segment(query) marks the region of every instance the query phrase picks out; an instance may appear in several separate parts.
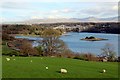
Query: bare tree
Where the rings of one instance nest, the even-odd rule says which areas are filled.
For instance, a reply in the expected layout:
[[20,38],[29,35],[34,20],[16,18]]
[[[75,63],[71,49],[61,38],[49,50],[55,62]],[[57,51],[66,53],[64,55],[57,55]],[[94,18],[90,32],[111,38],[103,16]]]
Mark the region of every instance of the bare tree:
[[107,57],[109,61],[114,61],[116,57],[116,51],[115,53],[114,48],[112,44],[108,43],[104,46],[105,47],[101,49],[102,51],[102,55],[101,53],[102,57]]
[[20,50],[21,55],[25,56],[29,56],[38,55],[38,51],[34,48],[33,48],[31,43],[26,41],[24,41],[21,43]]
[[44,50],[44,53],[46,56],[55,54],[56,53],[60,53],[66,48],[65,43],[61,40],[59,38],[61,34],[58,30],[51,29],[47,29],[43,31],[42,38],[43,36],[42,44],[41,44]]

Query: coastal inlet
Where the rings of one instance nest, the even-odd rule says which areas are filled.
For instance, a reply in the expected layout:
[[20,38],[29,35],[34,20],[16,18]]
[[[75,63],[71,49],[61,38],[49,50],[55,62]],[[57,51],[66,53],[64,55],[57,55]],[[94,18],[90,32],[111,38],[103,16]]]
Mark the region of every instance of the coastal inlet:
[[[68,35],[66,36],[67,35],[63,35],[59,38],[62,40],[67,44],[68,48],[74,52],[85,53],[92,53],[96,55],[98,55],[103,52],[101,52],[101,47],[102,49],[105,45],[105,44],[109,43],[114,45],[113,46],[115,50],[115,51],[118,55],[118,34],[110,34],[96,33],[80,33],[74,32],[65,33]],[[20,36],[16,36],[16,38],[23,38],[31,40],[34,40],[32,44],[33,46],[37,46],[39,45],[38,41],[42,39],[39,37],[32,37]],[[97,38],[101,38],[106,39],[108,40],[95,41],[93,41],[79,40],[86,37],[87,36],[93,36]]]

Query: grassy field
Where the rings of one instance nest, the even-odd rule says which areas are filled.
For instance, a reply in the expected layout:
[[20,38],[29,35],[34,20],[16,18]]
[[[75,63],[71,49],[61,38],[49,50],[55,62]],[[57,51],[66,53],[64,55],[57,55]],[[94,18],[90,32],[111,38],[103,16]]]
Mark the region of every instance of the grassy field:
[[[85,61],[73,59],[65,58],[46,57],[8,57],[12,60],[8,61],[6,60],[6,56],[5,55],[2,59],[3,67],[2,65],[3,70],[2,74],[3,78],[117,78],[118,76],[118,63],[114,62],[99,62]],[[67,74],[63,74],[59,72],[61,68],[63,68],[67,69],[68,73]],[[101,69],[106,69],[107,72],[105,73],[99,73],[103,70]],[[48,67],[48,69],[45,68]],[[32,59],[32,63],[31,61]]]
[[13,50],[8,47],[9,46],[3,45],[2,46],[2,54],[5,54],[6,55],[13,51]]
[[2,41],[2,47],[1,45],[2,49],[2,54],[6,55],[11,53],[13,50],[6,45],[7,42],[6,41]]

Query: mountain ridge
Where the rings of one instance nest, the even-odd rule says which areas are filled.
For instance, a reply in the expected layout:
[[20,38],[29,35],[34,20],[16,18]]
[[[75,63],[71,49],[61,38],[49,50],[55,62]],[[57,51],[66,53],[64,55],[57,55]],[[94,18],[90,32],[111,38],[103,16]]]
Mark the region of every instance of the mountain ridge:
[[[71,23],[78,22],[118,22],[119,19],[120,21],[119,17],[120,18],[120,16],[118,17],[114,17],[102,18],[91,17],[83,18],[52,18],[38,19],[31,19],[23,21],[18,22],[14,22],[12,23],[26,24],[35,24],[48,23],[55,23],[68,22],[73,22]],[[12,22],[7,22],[10,23]],[[3,22],[3,24],[4,24],[4,23]]]

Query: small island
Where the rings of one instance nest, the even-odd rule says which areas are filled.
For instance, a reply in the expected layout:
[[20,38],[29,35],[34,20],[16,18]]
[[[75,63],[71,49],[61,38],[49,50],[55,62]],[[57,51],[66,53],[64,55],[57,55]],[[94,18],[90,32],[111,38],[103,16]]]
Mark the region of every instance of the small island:
[[109,40],[107,39],[101,38],[97,38],[93,36],[89,36],[91,37],[82,38],[81,40],[92,41],[98,41],[105,40]]

